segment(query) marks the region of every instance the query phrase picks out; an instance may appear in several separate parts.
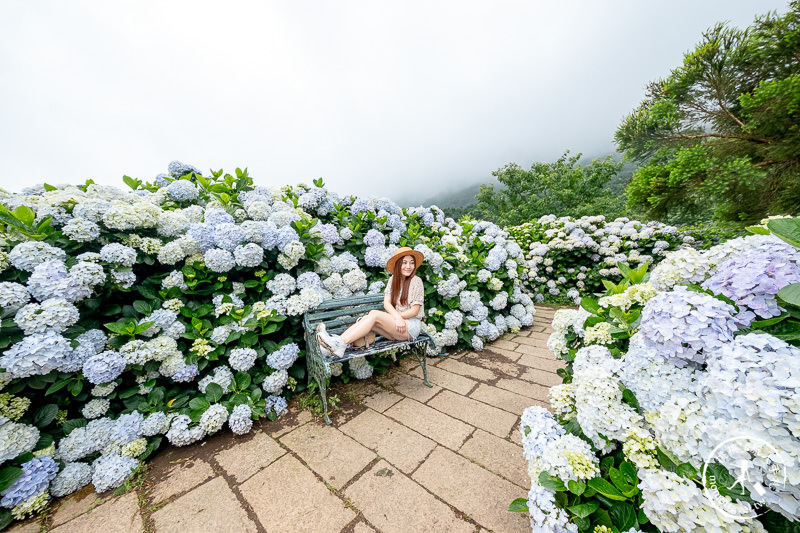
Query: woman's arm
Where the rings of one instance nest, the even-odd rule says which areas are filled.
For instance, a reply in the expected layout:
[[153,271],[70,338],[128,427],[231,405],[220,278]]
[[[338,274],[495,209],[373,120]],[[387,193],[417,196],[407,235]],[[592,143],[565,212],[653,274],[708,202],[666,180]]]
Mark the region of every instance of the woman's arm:
[[419,311],[420,307],[420,305],[413,305],[408,309],[404,311],[399,313],[400,315],[403,319],[407,319],[416,317]]

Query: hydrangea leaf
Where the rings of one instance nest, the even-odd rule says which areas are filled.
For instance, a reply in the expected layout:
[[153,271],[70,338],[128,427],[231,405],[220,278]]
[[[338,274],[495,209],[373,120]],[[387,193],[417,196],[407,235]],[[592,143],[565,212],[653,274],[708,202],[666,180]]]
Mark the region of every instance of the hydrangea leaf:
[[12,466],[6,466],[0,470],[0,491],[4,491],[13,484],[14,481],[21,476],[23,472],[21,468],[16,467]]
[[796,247],[800,247],[800,218],[784,218],[782,219],[772,219],[767,224],[768,229],[775,235],[786,242]]
[[513,500],[509,506],[507,511],[514,512],[525,512],[529,511],[528,502],[527,498],[518,498]]
[[609,510],[609,514],[615,526],[619,528],[620,531],[626,531],[637,526],[637,512],[635,507],[627,503],[615,502]]
[[573,506],[567,508],[570,513],[574,516],[582,519],[587,517],[594,512],[599,508],[599,503],[594,501],[590,501],[585,503]]
[[778,298],[789,304],[800,307],[800,283],[794,283],[789,285],[782,288],[777,294]]

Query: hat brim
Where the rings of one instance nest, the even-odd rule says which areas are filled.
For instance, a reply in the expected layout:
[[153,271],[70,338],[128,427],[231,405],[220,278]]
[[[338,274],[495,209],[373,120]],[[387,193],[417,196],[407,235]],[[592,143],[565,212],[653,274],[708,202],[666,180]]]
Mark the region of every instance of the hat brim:
[[415,259],[415,272],[421,266],[424,261],[424,256],[421,252],[414,250],[409,250],[392,256],[387,262],[386,268],[391,272],[394,272],[395,265],[397,261],[406,256],[413,256]]

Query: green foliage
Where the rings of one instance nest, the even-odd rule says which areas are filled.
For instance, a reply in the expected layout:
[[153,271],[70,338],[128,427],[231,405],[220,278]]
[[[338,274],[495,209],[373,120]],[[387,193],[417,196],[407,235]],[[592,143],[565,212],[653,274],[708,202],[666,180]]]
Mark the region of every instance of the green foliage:
[[629,208],[644,210],[655,219],[695,223],[711,216],[718,220],[753,222],[771,214],[794,213],[800,209],[800,64],[797,53],[800,46],[800,3],[794,1],[785,15],[768,14],[758,18],[744,31],[720,23],[705,32],[700,42],[668,76],[649,85],[645,99],[622,123],[614,135],[617,145],[629,159],[642,163],[627,189]]
[[493,184],[482,185],[477,197],[479,210],[500,225],[518,225],[548,214],[566,215],[578,217],[591,214],[606,213],[613,218],[625,210],[619,197],[605,186],[620,172],[622,165],[609,157],[595,160],[585,166],[579,163],[581,155],[570,156],[568,150],[554,163],[535,162],[528,171],[513,162],[492,173],[506,188],[496,189]]

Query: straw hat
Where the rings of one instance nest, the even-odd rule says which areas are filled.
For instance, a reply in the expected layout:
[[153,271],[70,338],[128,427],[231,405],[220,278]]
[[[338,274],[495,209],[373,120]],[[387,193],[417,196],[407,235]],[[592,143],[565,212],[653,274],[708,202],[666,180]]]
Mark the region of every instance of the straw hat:
[[391,272],[394,272],[395,263],[403,257],[410,255],[415,258],[415,271],[420,267],[424,260],[424,254],[409,247],[400,247],[387,262],[386,268]]

